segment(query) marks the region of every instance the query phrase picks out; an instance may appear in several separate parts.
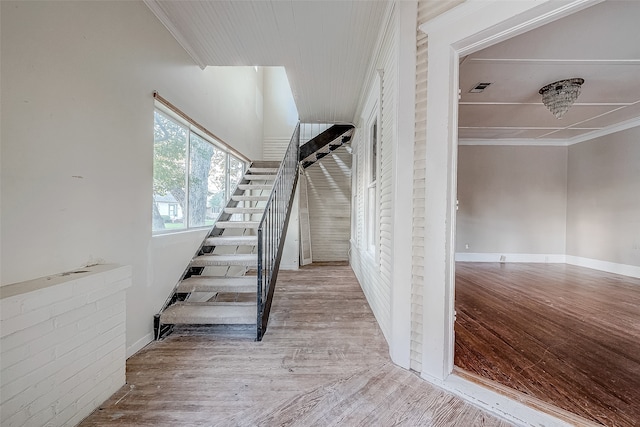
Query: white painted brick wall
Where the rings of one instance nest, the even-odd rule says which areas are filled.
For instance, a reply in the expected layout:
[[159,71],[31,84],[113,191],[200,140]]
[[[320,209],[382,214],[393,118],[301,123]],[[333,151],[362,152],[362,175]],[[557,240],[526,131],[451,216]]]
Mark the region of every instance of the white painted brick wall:
[[125,383],[126,344],[125,340],[126,290],[131,284],[131,266],[99,265],[82,269],[85,273],[53,276],[16,284],[0,287],[0,423],[3,427],[20,426],[73,426],[81,421]]

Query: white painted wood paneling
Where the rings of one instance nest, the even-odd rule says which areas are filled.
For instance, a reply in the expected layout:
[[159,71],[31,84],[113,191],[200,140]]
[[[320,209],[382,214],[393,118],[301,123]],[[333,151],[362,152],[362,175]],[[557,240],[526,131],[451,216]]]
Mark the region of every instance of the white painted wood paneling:
[[[424,181],[425,173],[426,104],[427,54],[427,35],[421,32],[417,32],[416,45],[416,88],[415,101],[416,105],[415,118],[415,137],[414,154],[413,211],[412,264],[412,284],[411,345],[411,354],[410,369],[421,372],[422,348],[422,312],[423,308],[422,301],[423,294],[422,289],[424,278],[423,266],[424,258],[424,233],[425,211]],[[418,2],[418,26],[428,10],[427,2]]]
[[[393,260],[392,242],[393,234],[393,148],[394,142],[397,137],[396,123],[397,74],[397,27],[394,20],[385,37],[381,59],[384,70],[381,81],[381,124],[379,133],[380,147],[378,158],[380,163],[377,184],[378,194],[379,258],[379,291],[383,310],[387,315],[389,324],[384,326],[391,329],[391,295]],[[391,19],[395,19],[395,10]]]
[[348,261],[348,256],[351,221],[350,205],[351,201],[351,155],[344,146],[334,151],[306,169],[307,185],[307,190],[311,236],[311,249],[313,256],[313,261]]
[[306,173],[301,172],[298,180],[299,194],[299,215],[300,237],[300,264],[305,265],[309,264],[313,261],[312,257],[311,238],[310,222],[308,198]]
[[[351,263],[381,329],[389,343],[391,335],[391,280],[393,268],[392,240],[393,230],[393,146],[397,137],[396,127],[397,69],[397,38],[396,11],[393,10],[381,44],[381,50],[377,58],[376,69],[381,71],[381,82],[377,78],[368,84],[367,105],[372,104],[371,99],[379,96],[380,107],[378,167],[376,187],[377,209],[376,225],[378,236],[378,244],[374,251],[368,250],[366,242],[370,240],[366,234],[368,230],[366,226],[366,194],[369,190],[367,184],[366,145],[368,141],[363,139],[364,129],[360,128],[355,132],[353,144],[358,163],[357,171],[358,175],[355,184],[357,188],[357,244],[352,246]],[[360,126],[367,126],[367,117],[362,117]],[[360,108],[364,115],[370,113],[364,108]]]
[[[411,318],[411,355],[410,368],[419,373],[422,369],[423,320],[424,251],[425,217],[426,130],[427,82],[427,61],[428,44],[427,35],[417,30],[416,41],[416,79],[415,102],[415,125],[413,199],[413,210],[412,267]],[[456,6],[465,0],[442,1],[426,0],[418,2],[417,27]]]
[[287,148],[291,138],[273,138],[265,138],[263,142],[263,155],[262,160],[273,161],[282,161]]

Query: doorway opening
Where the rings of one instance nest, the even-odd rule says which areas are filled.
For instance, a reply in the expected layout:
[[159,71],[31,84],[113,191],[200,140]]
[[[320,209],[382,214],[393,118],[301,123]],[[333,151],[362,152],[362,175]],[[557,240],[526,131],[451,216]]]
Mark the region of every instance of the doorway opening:
[[[628,196],[640,182],[637,170],[640,152],[632,143],[639,138],[640,83],[629,85],[640,73],[640,61],[634,60],[632,36],[640,7],[630,2],[604,2],[464,56],[459,62],[458,146],[455,164],[458,208],[456,212],[451,280],[455,282],[455,366],[475,381],[507,387],[539,401],[541,406],[551,405],[604,425],[633,425],[640,415],[636,403],[640,397],[640,312],[640,278],[615,273],[634,273],[634,244],[626,234],[638,234],[636,217],[640,214],[640,199]],[[583,94],[560,122],[541,104],[538,89],[553,81],[576,77],[585,78]],[[472,92],[482,82],[484,92]]]

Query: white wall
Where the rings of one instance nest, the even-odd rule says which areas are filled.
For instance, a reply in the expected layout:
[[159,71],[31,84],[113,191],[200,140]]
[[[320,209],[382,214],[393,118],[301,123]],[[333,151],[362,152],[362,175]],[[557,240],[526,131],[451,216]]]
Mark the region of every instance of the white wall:
[[568,167],[567,255],[619,264],[640,267],[640,126],[630,129],[569,146]]
[[248,157],[255,159],[262,157],[261,80],[253,67],[239,69],[213,68],[200,70],[142,2],[3,2],[1,6],[2,162],[2,285],[67,271],[90,263],[104,261],[133,266],[133,286],[127,292],[127,346],[130,354],[151,339],[153,314],[159,309],[184,268],[184,260],[164,256],[178,249],[200,244],[202,231],[152,238],[151,229],[153,134],[153,90],[159,93]]
[[[371,307],[389,344],[390,356],[395,363],[408,369],[410,363],[411,327],[411,269],[412,265],[411,248],[413,201],[413,163],[416,59],[415,30],[417,11],[416,2],[395,2],[382,31],[380,42],[374,55],[375,60],[372,64],[376,75],[369,81],[356,120],[357,125],[353,143],[355,179],[351,182],[354,194],[352,210],[354,231],[352,235],[350,261]],[[372,106],[379,109],[377,167],[375,204],[367,201],[372,192],[369,186],[369,138],[367,134],[371,124]],[[373,232],[368,227],[368,215],[373,216],[375,225]],[[375,211],[367,205],[375,205]],[[368,246],[375,241],[375,247]]]
[[298,113],[285,70],[283,67],[262,67],[263,71],[264,87],[264,104],[263,151],[263,160],[282,160],[291,137],[298,121]]
[[483,146],[459,146],[458,151],[458,163],[456,253],[553,254],[565,254],[567,183],[567,147],[537,146]]
[[310,229],[312,258],[314,262],[331,261],[348,261],[349,244],[351,221],[350,209],[351,201],[351,155],[344,146],[327,155],[306,169]]
[[72,274],[41,278],[0,288],[0,319],[2,326],[0,333],[0,375],[2,380],[0,391],[0,423],[4,426],[52,426],[75,425],[125,384],[125,314],[126,308],[125,289],[131,286],[131,268],[127,266],[100,265],[86,268]]
[[[351,215],[355,215],[356,240],[351,242],[350,262],[371,308],[387,341],[391,343],[391,274],[390,269],[393,262],[389,255],[389,229],[385,228],[384,244],[381,240],[381,224],[389,224],[391,211],[381,209],[382,200],[388,201],[394,185],[389,178],[388,169],[383,172],[382,165],[389,165],[391,161],[391,151],[386,148],[397,138],[394,131],[396,116],[394,106],[396,92],[397,36],[398,28],[395,22],[396,8],[394,7],[377,54],[375,69],[379,70],[367,85],[367,90],[363,104],[358,108],[360,115],[354,121],[357,125],[352,143],[357,174],[352,191],[356,192],[356,202]],[[378,160],[375,189],[369,186],[372,165],[370,161],[370,148],[371,144],[369,129],[372,124],[374,115],[377,119],[377,134]],[[375,197],[375,203],[369,203],[369,197]],[[369,225],[369,220],[374,222],[373,231]],[[370,242],[375,242],[375,247],[371,247]]]

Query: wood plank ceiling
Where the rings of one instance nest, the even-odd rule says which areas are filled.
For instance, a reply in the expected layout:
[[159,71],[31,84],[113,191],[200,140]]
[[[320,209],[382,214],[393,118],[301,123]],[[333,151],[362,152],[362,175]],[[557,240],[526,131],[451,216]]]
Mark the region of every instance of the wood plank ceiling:
[[214,66],[285,66],[301,120],[305,122],[353,122],[364,85],[368,78],[375,48],[391,4],[387,1],[327,1],[321,0],[295,1],[186,1],[145,0],[145,2],[200,67]]

